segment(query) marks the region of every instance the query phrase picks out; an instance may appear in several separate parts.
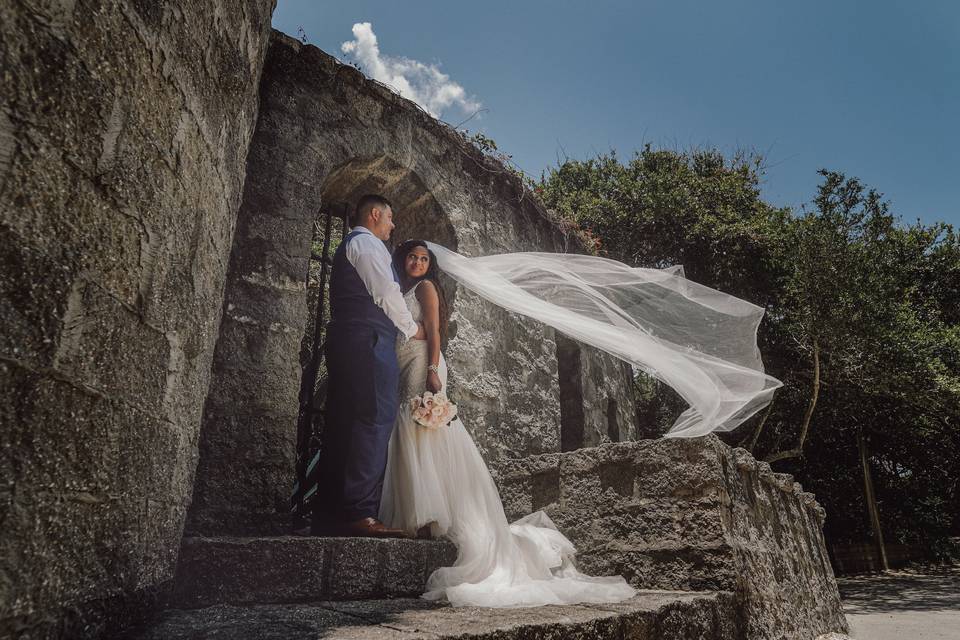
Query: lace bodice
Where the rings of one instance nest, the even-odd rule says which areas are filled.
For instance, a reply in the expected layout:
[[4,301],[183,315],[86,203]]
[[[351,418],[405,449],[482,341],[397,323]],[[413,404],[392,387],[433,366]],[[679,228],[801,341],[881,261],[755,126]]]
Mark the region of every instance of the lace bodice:
[[418,283],[404,294],[404,300],[410,312],[415,322],[422,322],[422,311],[421,306],[415,292],[420,285],[419,281]]

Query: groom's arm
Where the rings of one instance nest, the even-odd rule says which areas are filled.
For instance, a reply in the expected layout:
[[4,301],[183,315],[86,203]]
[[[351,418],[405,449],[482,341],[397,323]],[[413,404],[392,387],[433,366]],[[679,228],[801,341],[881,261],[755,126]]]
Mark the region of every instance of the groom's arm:
[[418,323],[414,321],[405,303],[399,286],[394,280],[390,262],[390,255],[381,241],[371,234],[363,233],[353,238],[347,246],[346,257],[354,267],[375,302],[408,340],[423,332]]

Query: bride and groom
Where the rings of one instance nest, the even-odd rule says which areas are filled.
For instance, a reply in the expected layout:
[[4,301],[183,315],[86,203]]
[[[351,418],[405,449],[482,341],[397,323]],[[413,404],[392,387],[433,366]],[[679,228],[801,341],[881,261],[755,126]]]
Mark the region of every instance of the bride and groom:
[[415,421],[409,400],[427,391],[435,393],[446,391],[447,366],[440,349],[447,314],[435,254],[425,242],[414,239],[400,244],[391,256],[385,245],[394,227],[391,203],[380,195],[366,195],[357,204],[350,231],[335,252],[330,287],[331,320],[326,333],[326,359],[329,376],[318,506],[314,509],[314,532],[323,535],[390,537],[447,537],[459,548],[455,565],[438,569],[430,576],[424,598],[449,600],[453,605],[514,606],[621,601],[637,592],[620,577],[591,577],[578,572],[573,562],[575,549],[542,511],[508,524],[496,487],[472,439],[458,418],[438,429],[425,429]]
[[444,392],[447,382],[447,366],[440,349],[446,313],[438,269],[471,292],[504,309],[545,324],[578,341],[615,356],[668,385],[689,404],[665,436],[692,437],[735,428],[770,403],[781,382],[765,373],[757,343],[757,330],[765,308],[686,279],[681,266],[657,269],[630,266],[598,256],[546,253],[511,253],[468,258],[434,243],[414,240],[401,244],[391,257],[385,245],[394,227],[391,203],[379,195],[361,197],[353,217],[353,227],[335,252],[330,290],[331,317],[326,336],[326,359],[329,374],[325,431],[313,532],[323,535],[406,537],[417,535],[448,538],[459,548],[455,565],[436,570],[429,578],[425,598],[446,599],[455,605],[510,606],[616,601],[631,597],[635,591],[620,577],[589,577],[577,571],[573,561],[575,549],[542,511],[508,524],[495,484],[472,439],[458,418],[435,430],[420,427],[410,400],[426,392]]

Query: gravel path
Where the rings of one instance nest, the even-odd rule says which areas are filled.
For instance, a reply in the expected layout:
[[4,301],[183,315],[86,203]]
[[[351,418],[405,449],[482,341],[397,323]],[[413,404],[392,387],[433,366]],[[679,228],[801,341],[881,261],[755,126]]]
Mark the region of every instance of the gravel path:
[[909,570],[892,571],[884,574],[842,577],[838,581],[846,615],[851,627],[850,636],[857,640],[960,640],[960,566],[945,567],[927,567]]

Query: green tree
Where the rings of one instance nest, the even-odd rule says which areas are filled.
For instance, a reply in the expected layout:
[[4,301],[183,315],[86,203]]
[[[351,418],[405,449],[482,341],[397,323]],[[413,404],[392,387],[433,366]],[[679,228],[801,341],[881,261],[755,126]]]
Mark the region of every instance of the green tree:
[[[668,151],[646,147],[623,163],[611,152],[586,161],[569,161],[544,175],[535,188],[547,205],[596,236],[601,254],[638,266],[659,267],[683,263],[688,277],[767,307],[758,337],[767,370],[786,383],[771,406],[729,438],[796,476],[815,492],[828,511],[828,533],[835,539],[863,539],[880,521],[888,538],[936,544],[960,532],[960,437],[956,426],[960,416],[960,257],[957,234],[947,225],[902,225],[878,192],[839,172],[821,171],[822,181],[810,206],[798,214],[766,204],[759,195],[762,159],[744,154],[728,159],[714,150]],[[642,414],[662,432],[680,407],[679,398],[653,380],[638,379]],[[880,508],[865,518],[865,472],[869,472]]]
[[[548,206],[563,218],[571,220],[596,239],[600,254],[635,266],[663,267],[682,263],[688,278],[737,295],[760,305],[771,305],[784,273],[777,260],[789,211],[769,206],[760,197],[759,183],[762,176],[762,158],[742,153],[729,160],[716,150],[700,149],[682,153],[653,149],[648,145],[624,163],[613,152],[583,161],[571,160],[544,175],[534,188]],[[636,382],[642,431],[653,434],[666,430],[684,403],[670,388],[640,373]],[[761,342],[769,342],[768,336],[762,333]]]
[[[958,377],[955,315],[956,303],[945,285],[956,281],[957,240],[949,226],[900,225],[877,192],[837,172],[821,171],[823,178],[812,210],[796,219],[784,263],[793,258],[783,292],[780,322],[796,350],[811,365],[795,367],[792,376],[811,380],[811,392],[799,429],[789,420],[777,421],[774,443],[767,442],[766,461],[775,462],[803,458],[790,468],[811,481],[826,504],[836,496],[843,506],[832,509],[834,520],[847,524],[834,532],[856,532],[859,538],[871,531],[882,548],[883,529],[897,540],[944,538],[955,524],[956,497],[956,442],[946,426],[957,417]],[[870,517],[855,520],[865,510],[849,508],[856,501],[840,497],[841,491],[823,480],[833,478],[841,458],[849,470],[858,467],[864,508]],[[818,381],[827,388],[818,405]],[[874,495],[885,505],[882,519]],[[811,417],[817,428],[811,443]],[[853,495],[853,476],[846,490]]]
[[573,220],[599,240],[599,253],[634,266],[661,267],[682,263],[689,278],[730,292],[764,305],[777,274],[771,251],[778,241],[769,235],[778,232],[789,211],[771,207],[760,198],[759,183],[762,173],[762,158],[744,153],[729,160],[716,150],[698,150],[682,153],[652,149],[649,145],[622,164],[614,152],[584,161],[568,161],[543,176],[535,189],[548,207]]

